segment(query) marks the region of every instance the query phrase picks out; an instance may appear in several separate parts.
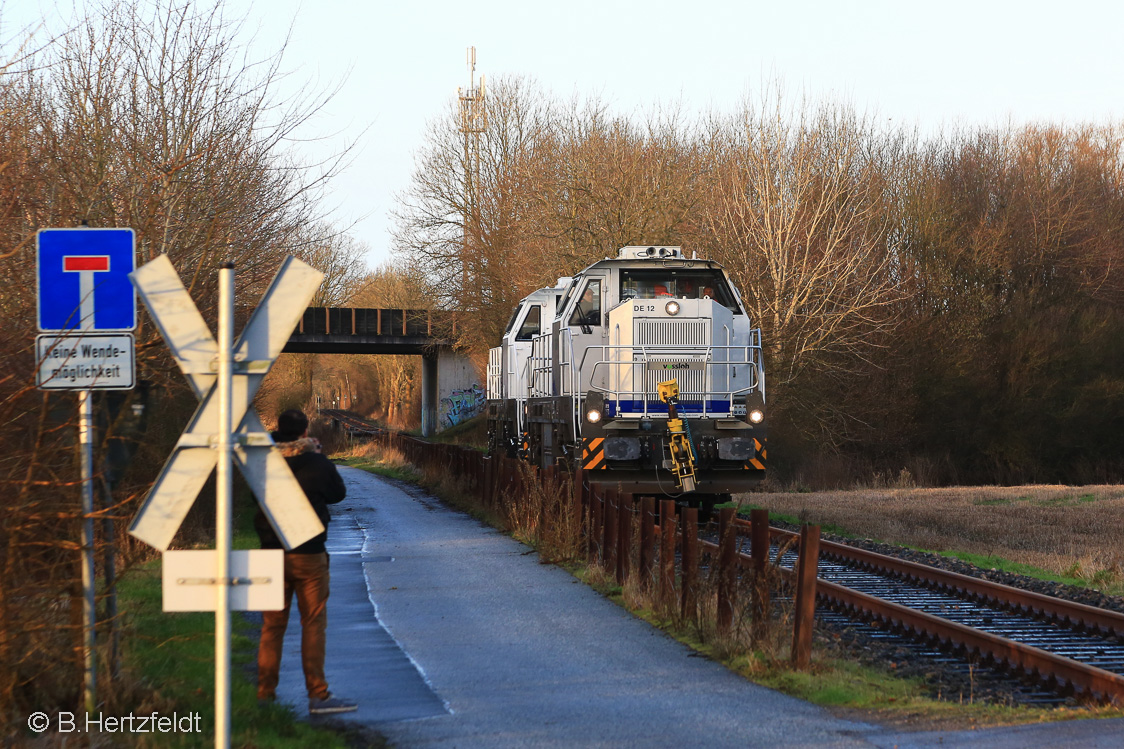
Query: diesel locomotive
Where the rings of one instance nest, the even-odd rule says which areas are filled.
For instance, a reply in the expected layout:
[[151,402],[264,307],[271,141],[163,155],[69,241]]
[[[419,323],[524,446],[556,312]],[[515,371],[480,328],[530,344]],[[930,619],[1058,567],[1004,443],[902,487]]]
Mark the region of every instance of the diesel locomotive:
[[718,263],[686,256],[678,246],[630,246],[619,249],[615,258],[602,260],[522,299],[512,315],[499,345],[489,351],[486,410],[490,453],[517,456],[543,467],[561,462],[587,470],[589,478],[635,493],[675,497],[684,504],[707,507],[761,481],[765,475],[767,423],[760,329],[754,327],[730,278]]

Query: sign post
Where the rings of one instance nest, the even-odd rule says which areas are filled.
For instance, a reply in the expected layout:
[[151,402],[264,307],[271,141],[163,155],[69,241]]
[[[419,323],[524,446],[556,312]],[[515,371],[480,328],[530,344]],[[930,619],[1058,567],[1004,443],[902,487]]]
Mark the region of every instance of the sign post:
[[230,747],[230,679],[231,657],[230,580],[231,529],[233,524],[232,427],[234,276],[234,264],[225,262],[219,272],[218,365],[218,414],[219,418],[216,507],[216,572],[217,586],[215,641],[216,664],[215,679],[215,735],[216,747]]
[[[280,553],[258,552],[258,559],[235,558],[235,565],[263,564],[266,575],[231,577],[232,495],[232,465],[238,465],[285,548],[290,549],[323,532],[324,527],[286,464],[250,404],[254,396],[323,278],[323,274],[291,256],[286,260],[237,341],[233,335],[234,265],[226,262],[219,271],[219,313],[217,342],[210,332],[167,257],[162,255],[130,275],[181,369],[201,402],[129,529],[131,534],[165,552],[212,469],[217,471],[216,512],[216,543],[212,578],[165,577],[165,610],[186,610],[168,603],[169,583],[214,586],[215,636],[215,746],[225,748],[230,745],[231,603],[232,585],[271,585],[278,593],[284,567]],[[171,565],[165,554],[165,569]]]
[[96,694],[93,445],[93,389],[133,389],[135,382],[133,332],[136,324],[136,303],[128,278],[135,264],[135,238],[132,229],[76,229],[41,229],[37,234],[37,277],[38,323],[36,384],[42,390],[78,390],[80,467],[82,522],[83,648],[84,665],[83,700],[87,713],[96,711]]

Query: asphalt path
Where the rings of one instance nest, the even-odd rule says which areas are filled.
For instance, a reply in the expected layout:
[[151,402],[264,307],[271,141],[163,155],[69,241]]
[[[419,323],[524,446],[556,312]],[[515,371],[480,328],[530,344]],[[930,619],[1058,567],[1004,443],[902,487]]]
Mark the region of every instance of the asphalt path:
[[[823,709],[744,680],[637,619],[555,566],[540,564],[534,551],[414,488],[391,483],[360,470],[342,468],[349,498],[334,508],[329,537],[332,578],[326,671],[333,693],[358,701],[360,710],[333,718],[368,725],[398,747],[680,747],[684,746],[733,747],[1124,746],[1124,720],[1085,721],[1014,728],[916,733],[890,732],[876,726],[838,719]],[[306,715],[307,706],[299,660],[299,626],[295,610],[286,639],[278,697]]]

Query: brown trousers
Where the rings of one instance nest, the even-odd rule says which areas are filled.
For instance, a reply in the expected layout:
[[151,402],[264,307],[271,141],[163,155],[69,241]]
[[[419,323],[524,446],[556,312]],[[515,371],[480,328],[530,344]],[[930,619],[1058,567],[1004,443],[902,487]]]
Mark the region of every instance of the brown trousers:
[[301,656],[307,691],[309,698],[324,699],[329,691],[324,671],[327,621],[326,605],[329,595],[329,562],[327,553],[311,554],[299,554],[285,553],[284,558],[284,610],[264,612],[258,657],[258,699],[273,699],[278,682],[284,637],[289,619],[293,594],[296,594],[301,623]]

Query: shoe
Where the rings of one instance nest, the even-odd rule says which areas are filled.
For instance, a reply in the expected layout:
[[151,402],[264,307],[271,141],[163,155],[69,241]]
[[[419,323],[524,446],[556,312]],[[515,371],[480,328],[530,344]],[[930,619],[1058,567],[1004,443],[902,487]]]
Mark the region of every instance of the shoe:
[[330,693],[323,699],[309,698],[309,714],[330,714],[348,712],[357,710],[357,703],[336,697]]

